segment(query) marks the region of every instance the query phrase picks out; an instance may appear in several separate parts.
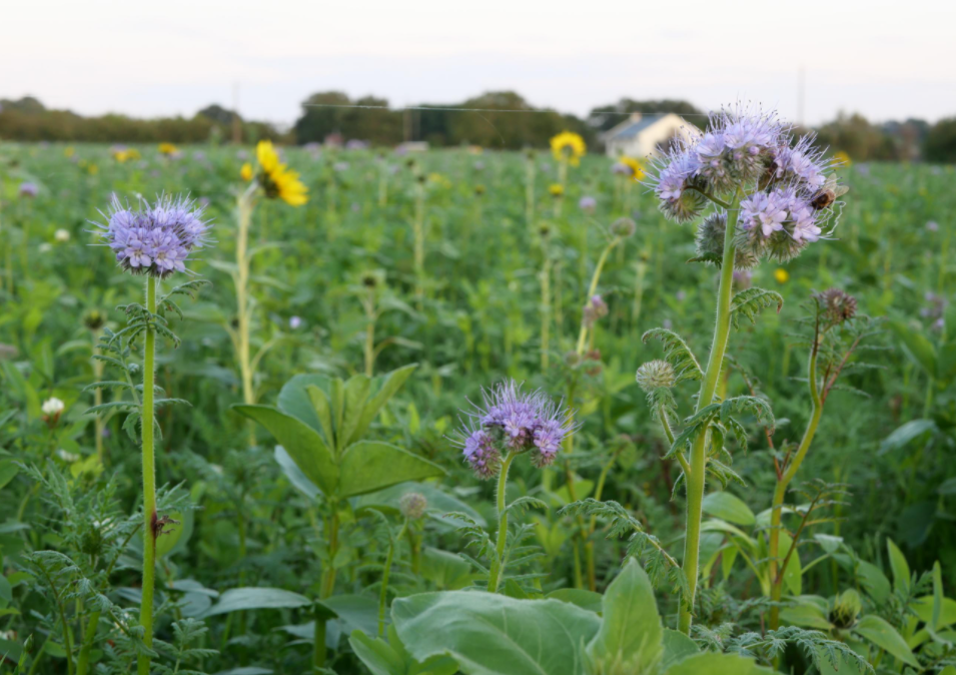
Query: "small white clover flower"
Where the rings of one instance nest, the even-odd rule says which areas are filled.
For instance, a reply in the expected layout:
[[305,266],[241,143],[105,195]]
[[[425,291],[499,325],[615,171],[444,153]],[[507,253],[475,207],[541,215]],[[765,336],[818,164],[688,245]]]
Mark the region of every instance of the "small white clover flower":
[[54,237],[55,241],[59,243],[65,243],[70,241],[71,236],[69,231],[61,228],[56,230]]
[[43,414],[49,417],[58,416],[65,409],[65,405],[63,401],[55,397],[51,397],[44,402],[41,407],[41,410]]

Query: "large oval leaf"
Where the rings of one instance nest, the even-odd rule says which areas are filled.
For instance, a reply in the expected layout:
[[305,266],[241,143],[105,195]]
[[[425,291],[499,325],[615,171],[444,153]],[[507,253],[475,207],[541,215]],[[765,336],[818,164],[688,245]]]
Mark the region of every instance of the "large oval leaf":
[[313,601],[306,597],[293,592],[277,588],[255,587],[243,587],[226,590],[222,595],[217,603],[203,615],[207,617],[242,610],[254,610],[272,608],[295,608],[313,605]]
[[705,496],[702,505],[703,512],[721,519],[738,525],[749,526],[754,524],[756,519],[750,508],[739,498],[728,492],[714,492]]
[[339,471],[331,452],[318,432],[297,418],[271,407],[258,405],[238,405],[234,408],[244,415],[259,422],[269,431],[292,458],[303,474],[327,495],[335,494]]
[[663,630],[657,608],[652,586],[648,577],[638,562],[632,558],[606,590],[603,600],[603,621],[599,632],[588,646],[587,652],[593,664],[614,664],[634,672],[647,672],[661,659]]
[[876,615],[867,615],[860,619],[853,629],[856,633],[910,666],[918,667],[918,663],[905,641],[895,629],[888,622]]
[[557,600],[518,600],[490,593],[457,591],[442,593],[426,593],[396,600],[392,609],[393,620],[400,638],[410,653],[421,662],[434,655],[448,654],[458,662],[462,672],[468,675],[581,675],[585,668],[583,646],[597,634],[601,621],[596,614]]
[[707,653],[702,653],[687,657],[669,668],[664,675],[773,675],[774,671],[768,668],[758,666],[753,660],[729,654]]
[[444,475],[445,471],[438,465],[391,444],[371,441],[361,441],[348,447],[341,458],[337,496],[346,497],[364,494],[382,489],[399,483]]

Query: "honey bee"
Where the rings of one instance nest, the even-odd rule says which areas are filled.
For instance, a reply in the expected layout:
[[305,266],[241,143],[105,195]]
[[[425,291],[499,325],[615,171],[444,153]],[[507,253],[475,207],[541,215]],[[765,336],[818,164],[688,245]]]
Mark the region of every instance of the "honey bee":
[[849,187],[837,185],[837,180],[835,175],[830,175],[825,184],[819,191],[815,193],[811,199],[811,206],[816,210],[821,210],[830,207],[837,199],[845,194],[849,191]]

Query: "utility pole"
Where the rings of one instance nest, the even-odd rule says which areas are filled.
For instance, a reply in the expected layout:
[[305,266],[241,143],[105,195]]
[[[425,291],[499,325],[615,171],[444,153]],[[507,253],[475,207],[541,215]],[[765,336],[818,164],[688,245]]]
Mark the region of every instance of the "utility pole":
[[238,145],[242,143],[242,128],[241,119],[239,115],[239,90],[240,86],[238,82],[233,83],[233,122],[232,127],[233,143]]

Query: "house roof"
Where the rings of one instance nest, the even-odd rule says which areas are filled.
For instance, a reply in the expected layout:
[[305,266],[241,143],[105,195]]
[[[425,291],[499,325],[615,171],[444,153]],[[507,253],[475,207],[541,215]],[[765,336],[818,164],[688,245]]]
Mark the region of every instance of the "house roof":
[[642,117],[637,120],[628,120],[607,132],[606,139],[622,140],[632,138],[639,134],[639,133],[660,121],[660,117],[655,116],[653,117]]

